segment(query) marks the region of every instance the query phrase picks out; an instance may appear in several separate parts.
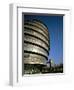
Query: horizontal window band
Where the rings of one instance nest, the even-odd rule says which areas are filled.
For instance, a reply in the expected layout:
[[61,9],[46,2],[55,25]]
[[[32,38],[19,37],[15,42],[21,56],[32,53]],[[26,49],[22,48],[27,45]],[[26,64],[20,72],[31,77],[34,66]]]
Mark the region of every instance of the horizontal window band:
[[35,19],[33,19],[33,22],[37,23],[43,27],[43,28],[47,30],[48,29],[47,25],[43,22],[39,20]]
[[40,55],[28,53],[24,53],[24,57],[26,58],[31,57],[39,58],[40,60],[40,58],[44,60],[46,59],[46,58]]
[[45,63],[47,61],[45,57],[41,56],[42,55],[33,54],[27,53],[29,54],[25,53],[24,54],[24,62],[27,61],[28,62],[32,62],[33,60],[34,64],[37,62],[41,63]]
[[48,35],[48,31],[37,26],[32,23],[24,23],[24,26],[27,25],[35,27],[41,30],[47,35]]
[[36,32],[32,32],[28,30],[25,30],[24,33],[27,33],[38,37],[42,39],[48,43],[48,41],[45,37],[40,34]]
[[34,45],[39,47],[43,49],[49,54],[48,50],[41,46],[37,44],[31,42],[25,41],[23,42],[26,43]]
[[39,45],[43,47],[47,50],[49,50],[49,46],[48,48],[47,45],[45,43],[38,39],[33,37],[28,38],[27,39],[25,35],[24,41],[31,42]]
[[43,49],[37,46],[32,44],[24,43],[24,50],[29,51],[30,51],[43,54],[43,55],[48,56],[47,50],[46,52],[44,49]]
[[34,43],[46,48],[48,50],[50,50],[50,45],[49,43],[49,47],[41,40],[31,36],[27,35],[25,35],[24,40],[30,42]]
[[43,24],[36,21],[31,22],[33,21],[24,21],[24,25],[27,24],[35,25],[35,26],[40,28],[41,29],[46,30],[46,32],[48,32],[48,28],[46,28]]
[[42,39],[34,35],[28,33],[24,33],[24,38],[26,34],[27,35],[28,35],[36,38],[44,42],[47,46],[48,47],[49,47],[49,43],[48,43]]
[[43,33],[43,30],[33,27],[34,26],[25,25],[24,28],[24,32],[26,28],[30,30],[36,31],[42,34],[48,39],[49,39],[49,35],[46,35],[44,31]]
[[25,21],[24,24],[27,23],[35,25],[38,27],[41,27],[39,28],[43,29],[47,30],[48,33],[48,28],[43,22],[41,23],[36,20],[32,21]]
[[47,61],[48,59],[48,57],[40,53],[32,52],[33,51],[28,51],[24,50],[24,53],[28,53],[35,54],[42,56],[46,58]]
[[40,34],[43,36],[45,37],[43,38],[47,38],[45,39],[49,40],[49,37],[48,37],[42,33],[36,30],[29,27],[24,27],[25,30],[31,30]]
[[32,19],[34,20],[26,20],[23,22],[35,23],[42,27],[43,28],[47,30],[48,30],[48,28],[46,24],[40,20],[36,19]]
[[42,61],[42,59],[30,58],[24,58],[24,64],[36,64],[34,65],[38,64],[42,65],[46,65],[46,58],[45,61]]
[[35,67],[39,67],[46,66],[46,62],[45,64],[43,63],[35,63],[37,64],[33,63],[28,63],[30,62],[26,63],[24,61],[24,67],[30,65],[28,66],[32,65],[32,68],[34,66]]
[[27,33],[25,34],[29,34],[37,37],[41,39],[47,43],[49,46],[49,41],[47,39],[40,35],[36,33],[25,31],[24,34]]

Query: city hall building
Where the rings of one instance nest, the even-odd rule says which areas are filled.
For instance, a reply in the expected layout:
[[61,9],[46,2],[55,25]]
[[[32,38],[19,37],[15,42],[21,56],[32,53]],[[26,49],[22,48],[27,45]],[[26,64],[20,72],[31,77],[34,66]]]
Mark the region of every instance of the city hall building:
[[24,74],[40,73],[42,72],[42,68],[45,66],[46,66],[48,58],[50,47],[49,33],[48,30],[47,26],[42,22],[38,20],[30,20],[32,21],[27,20],[25,21],[24,22]]

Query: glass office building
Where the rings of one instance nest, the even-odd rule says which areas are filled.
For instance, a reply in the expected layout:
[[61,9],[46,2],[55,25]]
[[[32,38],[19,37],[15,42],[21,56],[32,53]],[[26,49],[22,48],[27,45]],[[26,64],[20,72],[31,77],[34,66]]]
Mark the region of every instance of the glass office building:
[[46,66],[48,58],[50,47],[50,39],[49,41],[50,37],[49,39],[49,34],[47,26],[42,22],[38,20],[33,20],[31,21],[28,20],[24,21],[24,74],[40,73],[41,73],[43,67]]

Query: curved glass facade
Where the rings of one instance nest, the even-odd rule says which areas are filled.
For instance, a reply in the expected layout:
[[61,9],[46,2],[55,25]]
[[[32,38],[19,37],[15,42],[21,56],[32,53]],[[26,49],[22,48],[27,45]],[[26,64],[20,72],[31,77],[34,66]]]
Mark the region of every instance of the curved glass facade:
[[45,28],[38,23],[36,22],[27,22],[29,23],[25,22],[25,25],[34,26],[32,27],[38,28],[44,32],[44,35],[45,33],[48,37],[48,33],[47,28]]
[[[42,67],[39,65],[46,65],[46,63],[48,59],[49,51],[50,47],[50,43],[48,30],[46,26],[47,25],[45,25],[41,22],[33,20],[34,21],[25,21],[24,24],[24,60],[25,68],[31,68],[35,69],[33,68],[35,67],[38,71],[39,70],[38,67]],[[25,71],[26,73],[28,71],[29,72],[30,73],[28,70],[30,70],[28,69],[27,70],[27,71]],[[35,66],[33,67],[32,68],[32,65]],[[36,66],[37,64],[37,68]]]
[[[27,64],[27,63],[30,64],[46,64],[45,58],[46,59],[45,57],[40,55],[29,53],[24,53],[24,63]],[[27,59],[28,57],[28,61]]]
[[24,41],[25,41],[36,44],[42,47],[48,51],[49,48],[47,44],[42,41],[42,40],[32,36],[26,35],[25,36]]
[[39,33],[29,29],[25,29],[24,34],[27,33],[25,34],[30,34],[39,38],[43,40],[49,45],[48,39],[46,39],[43,35]]
[[38,53],[43,55],[47,57],[48,54],[47,51],[46,51],[42,48],[38,46],[31,44],[25,43],[24,46],[24,51],[28,51]]
[[35,31],[36,31],[42,34],[48,39],[48,33],[47,35],[45,30],[45,32],[40,28],[33,25],[34,26],[30,25],[28,25],[28,24],[24,26],[24,29],[29,29]]

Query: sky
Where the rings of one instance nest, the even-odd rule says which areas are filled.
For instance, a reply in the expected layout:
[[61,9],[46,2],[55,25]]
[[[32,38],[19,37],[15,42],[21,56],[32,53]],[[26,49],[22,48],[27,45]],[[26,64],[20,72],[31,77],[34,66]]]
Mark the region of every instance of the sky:
[[50,33],[50,49],[48,59],[52,59],[53,60],[55,64],[63,63],[63,16],[59,15],[29,15],[25,14],[27,15],[24,14],[24,19],[26,20],[30,20],[37,19],[42,21],[43,23],[47,25],[49,33]]

